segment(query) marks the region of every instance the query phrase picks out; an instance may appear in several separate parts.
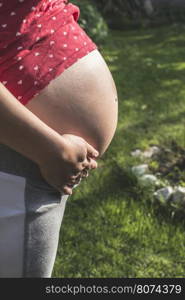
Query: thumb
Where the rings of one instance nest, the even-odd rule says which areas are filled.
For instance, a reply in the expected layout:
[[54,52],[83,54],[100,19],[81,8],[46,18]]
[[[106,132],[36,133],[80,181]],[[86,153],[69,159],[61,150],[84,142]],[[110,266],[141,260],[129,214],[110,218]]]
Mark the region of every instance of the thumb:
[[92,146],[88,143],[87,144],[87,154],[88,156],[97,157],[99,156],[99,152]]

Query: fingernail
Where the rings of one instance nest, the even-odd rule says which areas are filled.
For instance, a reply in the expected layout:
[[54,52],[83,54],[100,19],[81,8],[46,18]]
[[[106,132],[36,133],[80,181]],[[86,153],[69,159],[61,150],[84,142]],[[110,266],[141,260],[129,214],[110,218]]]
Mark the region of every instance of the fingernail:
[[97,152],[95,152],[94,155],[96,157],[100,154]]

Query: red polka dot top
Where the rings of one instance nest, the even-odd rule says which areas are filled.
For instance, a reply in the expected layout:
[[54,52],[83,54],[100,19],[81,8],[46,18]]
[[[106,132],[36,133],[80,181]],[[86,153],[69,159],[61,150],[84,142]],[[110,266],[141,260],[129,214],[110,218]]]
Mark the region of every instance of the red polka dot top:
[[80,12],[79,7],[65,0],[0,0],[0,82],[4,84],[9,91],[24,105],[35,96],[53,79],[60,75],[63,71],[74,63],[80,58],[97,48],[97,46],[80,26],[77,22],[79,18]]

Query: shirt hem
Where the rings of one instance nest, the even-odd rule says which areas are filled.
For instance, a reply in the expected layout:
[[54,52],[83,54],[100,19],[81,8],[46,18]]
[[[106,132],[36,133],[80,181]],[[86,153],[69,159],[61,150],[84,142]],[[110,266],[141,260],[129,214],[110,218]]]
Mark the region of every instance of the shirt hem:
[[[41,85],[38,85],[38,87],[36,90],[36,86],[34,86],[26,92],[26,93],[22,98],[21,104],[25,105],[31,100],[35,97],[40,94],[43,89],[50,84],[51,81],[55,79],[59,76],[67,69],[74,64],[81,58],[87,55],[94,50],[98,50],[98,46],[93,42],[88,42],[87,45],[81,48],[77,51],[75,51],[72,55],[67,57],[64,63],[62,60],[61,63],[57,64],[53,68],[53,69],[57,68],[57,70],[55,74],[54,75],[50,72],[49,71],[45,74],[38,80],[45,82]],[[46,80],[46,76],[48,76],[47,83]]]

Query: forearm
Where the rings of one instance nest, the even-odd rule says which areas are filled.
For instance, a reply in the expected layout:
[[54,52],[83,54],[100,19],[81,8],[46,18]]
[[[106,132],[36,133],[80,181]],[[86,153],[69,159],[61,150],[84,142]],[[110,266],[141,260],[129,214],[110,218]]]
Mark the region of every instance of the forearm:
[[38,163],[42,160],[49,155],[54,147],[58,147],[58,141],[60,140],[62,146],[62,138],[58,133],[48,126],[43,122],[16,99],[0,82],[0,143],[5,144],[20,153],[37,163]]

